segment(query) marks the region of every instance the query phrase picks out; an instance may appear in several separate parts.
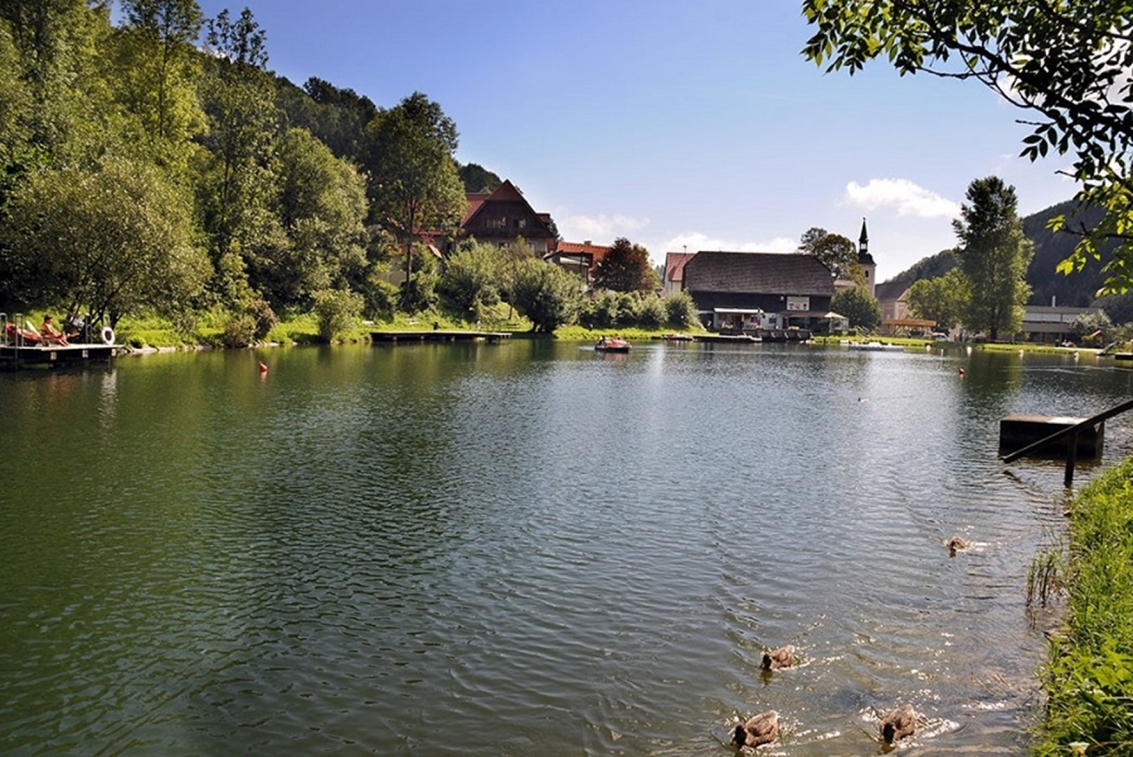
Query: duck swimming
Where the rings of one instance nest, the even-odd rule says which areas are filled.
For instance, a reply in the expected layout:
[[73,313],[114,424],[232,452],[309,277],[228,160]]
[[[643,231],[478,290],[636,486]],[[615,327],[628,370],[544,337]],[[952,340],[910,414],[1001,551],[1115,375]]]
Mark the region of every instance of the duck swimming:
[[914,709],[910,704],[905,704],[889,713],[881,720],[879,730],[883,740],[887,745],[914,734],[916,714]]
[[793,664],[795,647],[791,645],[787,645],[763,654],[762,661],[762,668],[765,670],[771,670],[789,667]]
[[774,741],[778,734],[778,714],[774,711],[767,711],[754,716],[741,725],[736,725],[733,737],[733,743],[737,746],[757,746]]
[[971,542],[957,535],[947,541],[945,545],[949,550],[950,556],[954,556],[958,550],[963,550],[968,548],[971,546]]

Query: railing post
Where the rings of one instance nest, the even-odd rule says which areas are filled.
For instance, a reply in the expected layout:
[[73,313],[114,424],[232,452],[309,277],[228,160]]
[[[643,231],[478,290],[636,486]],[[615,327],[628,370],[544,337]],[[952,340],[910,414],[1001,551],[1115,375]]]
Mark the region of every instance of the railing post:
[[1072,485],[1078,443],[1079,433],[1075,432],[1069,439],[1069,447],[1067,453],[1066,464],[1064,478],[1064,487],[1069,489]]

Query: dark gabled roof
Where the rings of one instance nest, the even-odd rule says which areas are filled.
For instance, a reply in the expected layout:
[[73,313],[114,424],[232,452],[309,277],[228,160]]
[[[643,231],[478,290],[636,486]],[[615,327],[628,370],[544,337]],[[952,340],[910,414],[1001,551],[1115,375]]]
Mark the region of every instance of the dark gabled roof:
[[911,285],[909,282],[896,281],[891,281],[875,285],[875,297],[879,302],[894,301],[898,301],[902,299]]
[[832,272],[819,260],[811,255],[792,253],[757,253],[700,251],[684,265],[684,288],[690,291],[747,294],[766,294],[831,296],[835,293]]

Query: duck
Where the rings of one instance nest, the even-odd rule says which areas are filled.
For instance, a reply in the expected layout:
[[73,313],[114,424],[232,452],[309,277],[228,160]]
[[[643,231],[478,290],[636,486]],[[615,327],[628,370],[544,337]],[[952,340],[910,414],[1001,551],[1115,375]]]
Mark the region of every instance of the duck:
[[957,535],[955,535],[944,544],[949,550],[951,556],[955,556],[957,551],[966,549],[971,546],[971,542]]
[[770,670],[784,668],[792,666],[794,659],[794,654],[795,648],[791,645],[787,645],[764,653],[762,657],[762,661],[761,665],[764,670]]
[[772,710],[758,714],[747,720],[744,724],[735,726],[733,738],[733,744],[740,747],[747,746],[753,747],[769,743],[775,740],[778,734],[778,713]]
[[912,735],[915,730],[916,713],[912,705],[905,704],[891,712],[881,719],[879,728],[882,739],[887,744],[892,744],[901,739]]

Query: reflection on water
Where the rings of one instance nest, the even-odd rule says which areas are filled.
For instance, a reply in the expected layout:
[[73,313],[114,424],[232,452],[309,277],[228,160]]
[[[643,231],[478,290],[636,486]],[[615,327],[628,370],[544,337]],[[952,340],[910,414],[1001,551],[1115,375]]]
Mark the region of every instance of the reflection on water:
[[[716,754],[736,719],[767,708],[781,712],[783,729],[776,754],[877,754],[877,713],[903,701],[915,704],[923,721],[908,753],[1025,753],[1044,627],[1029,625],[1022,596],[1029,559],[1062,528],[1062,464],[996,461],[998,420],[1011,413],[1092,415],[1129,397],[1131,374],[1086,360],[955,353],[859,353],[793,346],[640,345],[617,360],[578,345],[520,341],[502,345],[425,345],[165,356],[121,360],[110,370],[0,375],[0,569],[0,752],[201,754],[221,752],[499,754]],[[758,668],[764,647],[796,644],[801,664],[769,675]],[[1107,427],[1105,464],[1130,450],[1125,420]],[[951,558],[943,542],[957,533],[975,545]],[[1075,478],[1082,485],[1099,469],[1086,467]],[[261,382],[257,359],[271,366]]]

